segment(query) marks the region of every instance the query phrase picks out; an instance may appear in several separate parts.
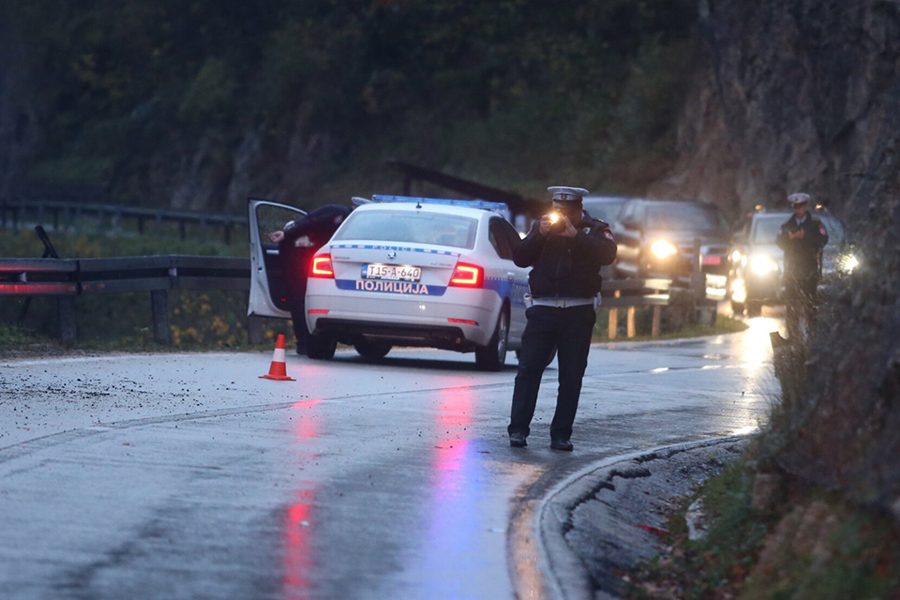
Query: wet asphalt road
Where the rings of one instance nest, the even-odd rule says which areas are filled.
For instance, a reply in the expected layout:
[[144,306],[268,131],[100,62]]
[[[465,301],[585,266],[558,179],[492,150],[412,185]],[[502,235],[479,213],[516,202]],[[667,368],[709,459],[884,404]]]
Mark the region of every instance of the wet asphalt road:
[[555,395],[555,365],[547,370],[527,450],[509,448],[505,432],[515,366],[494,374],[475,370],[473,356],[422,350],[393,351],[383,362],[366,362],[348,350],[327,363],[287,355],[287,372],[298,381],[278,382],[257,378],[269,370],[271,354],[144,355],[0,362],[0,599],[159,599],[541,598],[547,593],[541,546],[534,535],[535,508],[557,483],[601,460],[647,448],[751,431],[763,421],[777,385],[772,375],[768,332],[781,326],[776,320],[755,319],[749,332],[697,340],[593,347],[570,455],[549,450],[549,429]]

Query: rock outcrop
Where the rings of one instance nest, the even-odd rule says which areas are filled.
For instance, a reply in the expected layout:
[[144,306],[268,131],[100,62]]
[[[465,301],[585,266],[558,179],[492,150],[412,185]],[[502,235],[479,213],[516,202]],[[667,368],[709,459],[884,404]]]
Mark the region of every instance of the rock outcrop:
[[678,129],[678,164],[670,175],[650,189],[655,195],[700,197],[714,200],[736,215],[758,204],[772,206],[783,202],[787,193],[803,190],[828,203],[839,214],[872,202],[872,194],[898,190],[896,158],[887,157],[900,133],[896,116],[900,100],[900,5],[874,0],[803,0],[748,2],[737,0],[700,0],[700,31],[704,41],[706,62],[697,72]]

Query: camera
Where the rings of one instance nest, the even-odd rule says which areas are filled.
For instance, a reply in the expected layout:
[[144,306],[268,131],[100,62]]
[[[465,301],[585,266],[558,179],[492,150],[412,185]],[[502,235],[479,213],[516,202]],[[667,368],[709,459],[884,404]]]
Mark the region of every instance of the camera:
[[562,217],[559,212],[555,210],[549,213],[549,218],[551,223],[551,227],[555,229],[562,226]]

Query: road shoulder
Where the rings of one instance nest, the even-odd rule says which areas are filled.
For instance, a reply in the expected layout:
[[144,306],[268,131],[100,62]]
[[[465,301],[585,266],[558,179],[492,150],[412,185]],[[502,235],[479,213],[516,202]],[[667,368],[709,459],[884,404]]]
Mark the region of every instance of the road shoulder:
[[665,514],[673,499],[688,494],[742,453],[747,436],[731,436],[657,448],[638,453],[608,458],[576,473],[558,484],[546,495],[536,513],[536,525],[540,540],[541,568],[545,575],[546,597],[570,600],[604,600],[620,598],[623,584],[615,572],[634,566],[640,559],[657,554],[659,528],[664,527]]

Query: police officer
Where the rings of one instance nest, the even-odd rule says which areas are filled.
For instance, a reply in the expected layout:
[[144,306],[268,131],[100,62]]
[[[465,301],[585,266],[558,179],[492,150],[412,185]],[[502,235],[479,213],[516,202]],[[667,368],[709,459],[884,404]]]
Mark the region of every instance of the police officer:
[[335,204],[329,204],[315,209],[287,223],[283,230],[270,233],[269,239],[278,244],[279,254],[287,290],[287,297],[297,344],[297,354],[306,355],[306,344],[309,333],[306,325],[305,304],[308,270],[313,256],[331,237],[342,222],[351,212],[353,208]]
[[599,273],[601,266],[611,264],[616,257],[617,247],[607,223],[590,217],[582,208],[582,199],[587,189],[552,185],[548,190],[552,195],[553,210],[534,223],[529,233],[514,249],[514,262],[521,267],[532,267],[529,276],[530,297],[526,298],[527,325],[523,334],[508,430],[510,445],[514,447],[526,447],[543,372],[556,346],[559,366],[559,384],[555,415],[550,426],[551,448],[564,451],[574,450],[570,440],[592,336],[602,279]]
[[792,205],[794,214],[781,226],[776,237],[776,243],[784,252],[784,280],[787,328],[788,337],[795,340],[800,333],[799,322],[801,316],[805,318],[808,331],[813,327],[817,311],[817,288],[821,273],[823,247],[828,243],[828,234],[822,222],[809,214],[809,193],[795,193],[788,196],[788,200]]

